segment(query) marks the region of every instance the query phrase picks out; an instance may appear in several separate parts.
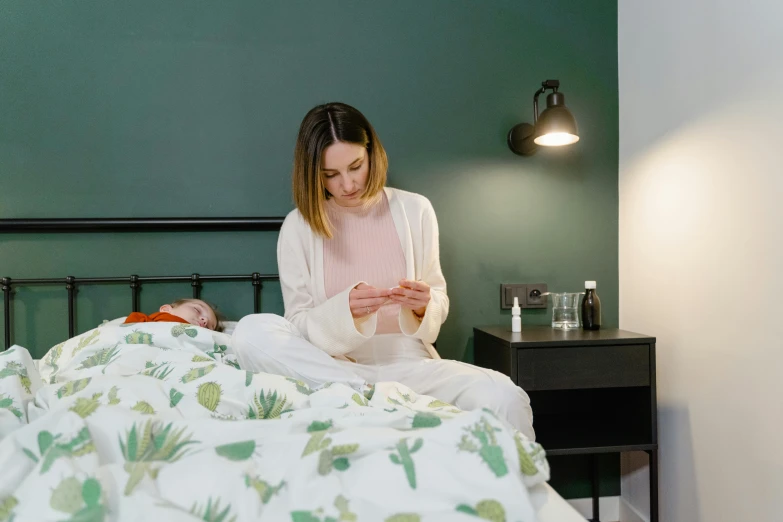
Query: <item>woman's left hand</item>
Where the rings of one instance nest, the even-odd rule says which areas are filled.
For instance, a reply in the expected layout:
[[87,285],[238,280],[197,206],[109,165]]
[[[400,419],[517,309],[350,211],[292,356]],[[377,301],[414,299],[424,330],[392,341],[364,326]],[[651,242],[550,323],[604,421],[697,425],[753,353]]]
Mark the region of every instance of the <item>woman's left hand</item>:
[[429,285],[422,281],[415,281],[402,279],[398,287],[391,289],[390,301],[412,310],[417,316],[421,317],[425,314],[426,308],[431,298]]

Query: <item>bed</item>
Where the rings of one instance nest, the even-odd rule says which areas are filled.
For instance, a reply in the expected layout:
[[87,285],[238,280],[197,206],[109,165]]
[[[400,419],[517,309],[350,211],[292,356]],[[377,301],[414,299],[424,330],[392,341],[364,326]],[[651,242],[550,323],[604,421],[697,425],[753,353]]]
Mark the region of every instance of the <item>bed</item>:
[[[243,371],[237,363],[229,334],[177,323],[142,323],[127,325],[116,319],[79,334],[74,331],[75,287],[81,284],[131,282],[132,309],[137,309],[140,286],[158,279],[189,281],[196,298],[204,281],[246,280],[253,284],[255,312],[260,310],[260,285],[275,275],[254,274],[247,276],[183,276],[179,278],[74,278],[30,280],[3,279],[7,348],[0,357],[0,520],[171,520],[194,521],[291,520],[295,522],[373,521],[401,522],[463,520],[574,522],[585,520],[546,484],[549,470],[543,447],[525,438],[487,410],[466,412],[395,383],[378,383],[360,393],[338,383],[311,390],[306,384],[283,376]],[[13,344],[8,309],[13,284],[64,284],[69,290],[68,340],[54,346],[38,361],[24,347]]]

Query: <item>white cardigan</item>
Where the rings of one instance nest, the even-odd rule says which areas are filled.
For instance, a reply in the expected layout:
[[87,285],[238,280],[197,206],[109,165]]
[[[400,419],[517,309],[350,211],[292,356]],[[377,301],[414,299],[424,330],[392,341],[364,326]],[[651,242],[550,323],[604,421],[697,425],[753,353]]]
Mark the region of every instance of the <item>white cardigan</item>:
[[[294,324],[305,338],[331,356],[340,356],[350,353],[370,340],[375,333],[377,322],[376,313],[367,319],[354,320],[349,307],[349,293],[361,280],[328,300],[325,293],[322,237],[314,233],[296,208],[287,215],[280,232],[277,249],[278,267],[285,308],[285,318]],[[421,339],[431,357],[440,358],[433,346],[442,324],[448,315],[449,301],[439,259],[438,226],[433,207],[425,196],[386,187],[385,191],[406,261],[406,279],[425,281],[431,287],[431,299],[421,320],[417,319],[411,310],[401,307],[399,315],[399,325],[403,335]]]

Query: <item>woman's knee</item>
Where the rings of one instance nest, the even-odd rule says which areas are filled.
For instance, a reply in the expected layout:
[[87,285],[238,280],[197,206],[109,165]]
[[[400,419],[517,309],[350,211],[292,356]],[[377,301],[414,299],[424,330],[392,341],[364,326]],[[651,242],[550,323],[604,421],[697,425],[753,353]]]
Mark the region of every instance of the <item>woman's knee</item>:
[[489,379],[477,379],[467,392],[469,409],[487,408],[500,417],[506,420],[522,433],[533,440],[535,437],[533,429],[533,414],[528,394],[503,374],[491,375]]
[[264,344],[271,340],[278,340],[292,337],[301,338],[297,328],[291,323],[281,316],[274,314],[264,313],[266,314],[254,314],[243,317],[238,323],[232,335],[233,342],[240,345],[249,344],[255,345],[260,344]]
[[475,403],[478,407],[491,405],[493,408],[501,406],[511,407],[516,406],[529,407],[529,397],[523,390],[516,385],[506,376],[500,375],[499,377],[495,376],[487,376],[490,378],[476,378],[469,386],[466,394],[471,398],[471,402]]

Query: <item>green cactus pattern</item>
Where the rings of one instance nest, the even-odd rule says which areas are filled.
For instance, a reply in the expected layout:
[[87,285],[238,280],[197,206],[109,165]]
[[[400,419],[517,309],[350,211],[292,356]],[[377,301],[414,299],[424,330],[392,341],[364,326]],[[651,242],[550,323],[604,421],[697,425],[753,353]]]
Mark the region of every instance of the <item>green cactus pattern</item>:
[[221,456],[233,461],[243,461],[249,459],[254,453],[256,449],[256,442],[252,440],[238,442],[222,445],[215,448],[216,453]]
[[307,431],[309,433],[328,430],[332,428],[333,422],[330,418],[330,420],[324,422],[318,421],[314,421],[308,426]]
[[425,412],[417,412],[414,417],[412,423],[412,428],[416,429],[421,428],[430,428],[439,426],[442,422],[440,418],[433,413]]
[[110,390],[108,396],[109,402],[107,403],[111,406],[117,405],[121,402],[117,395],[119,390],[118,390],[117,386],[113,386]]
[[23,412],[14,406],[12,398],[4,394],[0,394],[0,409],[5,409],[12,413],[15,416],[20,419],[23,417]]
[[71,477],[63,480],[52,492],[50,500],[50,507],[58,511],[65,512],[69,514],[73,514],[79,510],[85,504],[81,497],[82,483],[75,477]]
[[475,507],[475,508],[465,504],[459,505],[456,509],[457,511],[479,517],[479,518],[493,522],[506,522],[505,509],[497,500],[487,499],[479,502]]
[[69,410],[74,412],[82,418],[86,418],[94,412],[100,405],[99,398],[104,394],[100,393],[94,393],[91,398],[77,398],[73,406]]
[[329,522],[337,522],[335,518],[331,517],[324,519],[320,518],[320,514],[322,513],[322,510],[318,510],[314,513],[309,511],[292,511],[291,516],[292,522],[324,522],[326,519]]
[[285,481],[281,481],[277,486],[273,486],[263,480],[257,476],[245,475],[245,485],[250,488],[253,488],[258,494],[262,504],[267,504],[271,499],[275,495],[286,485]]
[[396,514],[389,517],[384,520],[384,522],[419,522],[422,520],[418,514],[408,513],[399,513],[401,514]]
[[176,338],[184,334],[191,338],[195,338],[199,332],[189,324],[179,324],[171,328],[171,335]]
[[368,406],[369,404],[367,400],[362,396],[355,392],[352,396],[352,400],[357,404],[360,406]]
[[[85,369],[103,365],[103,366],[107,366],[114,361],[119,352],[118,344],[115,344],[114,346],[100,350],[91,356],[84,360],[77,370]],[[105,373],[105,367],[102,373]]]
[[130,409],[136,411],[137,411],[143,414],[155,414],[156,412],[152,406],[148,402],[144,401],[139,401]]
[[193,381],[206,375],[216,368],[217,364],[212,364],[203,367],[193,368],[183,376],[180,380],[183,383],[188,383]]
[[334,505],[337,509],[339,513],[339,518],[337,519],[341,522],[357,522],[357,515],[349,511],[349,502],[346,498],[340,495],[335,499]]
[[191,508],[190,513],[197,516],[202,520],[206,522],[233,522],[236,520],[236,516],[229,518],[231,507],[229,504],[221,511],[220,503],[222,501],[218,498],[214,500],[210,497],[204,507],[199,507],[199,504],[194,504]]
[[219,345],[216,341],[213,345],[213,347],[212,351],[206,352],[207,355],[214,358],[216,354],[217,355],[224,355],[228,348],[227,345]]
[[100,333],[98,329],[95,329],[88,335],[80,339],[77,345],[74,349],[72,353],[74,357],[82,350],[87,347],[97,343],[99,334]]
[[158,364],[154,364],[148,361],[147,368],[140,373],[161,380],[165,380],[174,370],[174,368],[170,367],[170,363],[166,362],[162,362]]
[[305,383],[303,381],[287,377],[286,380],[294,384],[298,392],[308,396],[312,394],[313,390]]
[[173,463],[189,452],[187,446],[200,443],[191,439],[192,435],[185,435],[185,427],[178,430],[172,430],[173,423],[168,423],[164,428],[161,423],[150,420],[145,422],[138,431],[136,422],[126,434],[125,441],[121,436],[119,442],[121,450],[126,462],[125,469],[130,475],[124,491],[125,496],[130,495],[139,482],[147,475],[154,479],[157,475],[158,468],[153,465],[157,462]]
[[31,394],[31,381],[28,375],[27,370],[22,363],[13,361],[6,364],[6,366],[0,373],[0,379],[12,376],[19,376],[21,383],[27,394]]
[[252,372],[246,371],[245,374],[245,386],[248,387],[249,387],[253,379],[254,374]]
[[224,358],[223,362],[227,365],[232,367],[238,370],[242,370],[238,362],[234,359],[232,358],[228,358],[232,356],[227,356],[229,357]]
[[31,450],[27,448],[23,448],[23,452],[32,460],[36,463],[41,463],[41,474],[45,473],[49,470],[56,460],[62,457],[80,457],[96,451],[88,429],[84,426],[74,438],[67,442],[57,442],[62,438],[62,434],[53,435],[51,432],[44,430],[38,433],[38,441],[39,457]]
[[198,355],[194,355],[191,361],[192,362],[212,362],[215,360],[213,358]]
[[333,469],[340,471],[344,471],[350,467],[350,462],[346,456],[356,452],[359,448],[359,444],[347,444],[343,445],[337,445],[330,448],[326,448],[321,451],[319,458],[318,471],[320,475],[327,475]]
[[104,521],[107,509],[101,503],[101,485],[95,478],[89,478],[82,483],[75,477],[65,478],[53,491],[50,500],[50,505],[53,509],[73,515],[66,521]]
[[514,439],[517,450],[519,461],[520,471],[523,475],[530,476],[536,475],[539,471],[534,461],[543,453],[543,448],[537,444],[533,453],[528,453],[518,432],[514,437]]
[[254,402],[248,406],[248,419],[271,419],[280,418],[281,414],[288,404],[286,395],[279,396],[276,390],[267,395],[263,388],[256,397],[254,395]]
[[209,382],[200,384],[197,391],[197,400],[202,406],[213,412],[215,411],[220,401],[222,390],[220,385],[216,382]]
[[126,344],[144,344],[151,345],[153,342],[153,335],[149,333],[138,331],[134,331],[123,338]]
[[340,494],[335,500],[334,505],[337,509],[339,513],[337,517],[327,516],[321,518],[324,510],[320,508],[314,512],[310,511],[292,511],[291,516],[292,522],[358,522],[358,516],[349,510],[349,501]]
[[179,402],[184,396],[184,394],[173,388],[172,388],[169,393],[170,399],[170,407],[172,408],[176,407]]
[[408,448],[408,439],[400,439],[400,440],[395,447],[397,451],[390,454],[389,456],[392,463],[403,466],[409,484],[412,489],[416,489],[416,473],[412,455],[421,449],[423,442],[422,438],[417,438],[412,447]]
[[327,430],[313,432],[302,454],[303,458],[315,452],[320,452],[318,463],[318,471],[320,475],[326,475],[333,469],[340,471],[348,469],[350,465],[346,456],[356,452],[359,448],[359,444],[354,444],[338,445],[330,448],[332,439],[327,437]]
[[364,397],[369,401],[373,398],[375,391],[375,385],[373,384],[367,384],[368,388],[363,391]]
[[505,476],[508,472],[502,449],[497,443],[495,432],[501,430],[490,425],[486,418],[482,417],[480,421],[472,426],[464,428],[467,431],[478,441],[479,446],[466,434],[462,436],[461,440],[458,446],[459,450],[469,452],[478,453],[482,459],[489,467],[497,478]]
[[91,377],[81,379],[68,382],[57,390],[57,394],[58,398],[66,397],[74,394],[82,390],[88,386],[92,379]]
[[12,521],[14,517],[13,512],[14,508],[18,505],[18,501],[14,496],[9,496],[0,500],[0,522]]
[[302,456],[303,458],[317,451],[320,451],[327,448],[331,444],[332,440],[331,438],[327,438],[327,431],[318,431],[313,433],[303,451]]
[[429,408],[437,408],[448,407],[452,407],[452,405],[448,403],[438,400],[432,400],[428,405]]
[[63,348],[66,343],[60,343],[52,348],[49,353],[48,360],[44,361],[53,368],[52,375],[49,384],[52,384],[56,382],[56,375],[59,370],[57,363],[62,353]]

